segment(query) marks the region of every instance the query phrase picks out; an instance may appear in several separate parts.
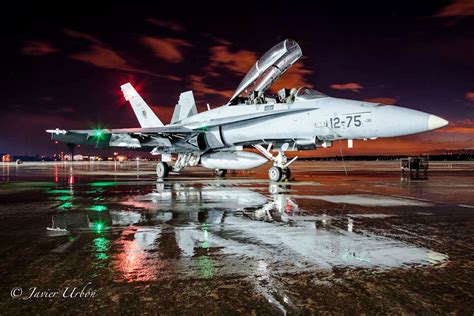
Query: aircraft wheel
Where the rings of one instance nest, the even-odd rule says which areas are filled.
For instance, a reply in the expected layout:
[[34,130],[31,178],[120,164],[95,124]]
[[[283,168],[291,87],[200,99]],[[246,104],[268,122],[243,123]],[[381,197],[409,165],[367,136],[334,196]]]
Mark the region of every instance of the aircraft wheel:
[[162,161],[158,163],[156,167],[156,171],[158,178],[165,178],[168,176],[169,172],[169,167],[167,163]]
[[290,180],[291,178],[291,172],[290,168],[286,167],[288,168],[283,169],[282,178],[281,180],[283,181],[286,180]]
[[268,172],[270,181],[277,182],[281,180],[283,172],[281,168],[277,167],[273,166],[275,167],[271,167]]
[[225,177],[226,173],[227,173],[227,169],[214,169],[214,172],[215,176],[220,177]]

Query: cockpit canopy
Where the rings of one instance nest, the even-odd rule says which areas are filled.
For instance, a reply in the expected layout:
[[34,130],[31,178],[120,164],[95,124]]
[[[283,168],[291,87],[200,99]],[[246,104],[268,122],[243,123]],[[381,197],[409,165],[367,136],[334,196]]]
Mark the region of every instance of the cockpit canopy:
[[274,46],[261,57],[248,72],[237,88],[229,103],[238,103],[239,99],[245,99],[254,96],[256,97],[263,96],[264,92],[290,68],[302,55],[301,49],[297,43],[291,39],[287,39]]
[[311,100],[315,99],[328,97],[328,96],[318,91],[306,87],[302,87],[300,88],[299,88],[295,95],[295,99],[298,100]]

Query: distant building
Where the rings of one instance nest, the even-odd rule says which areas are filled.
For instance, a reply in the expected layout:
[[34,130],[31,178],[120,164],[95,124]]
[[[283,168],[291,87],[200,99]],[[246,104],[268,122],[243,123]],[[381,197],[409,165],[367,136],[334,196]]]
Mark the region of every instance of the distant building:
[[74,160],[77,161],[82,161],[84,160],[84,156],[79,154],[75,155],[74,156]]

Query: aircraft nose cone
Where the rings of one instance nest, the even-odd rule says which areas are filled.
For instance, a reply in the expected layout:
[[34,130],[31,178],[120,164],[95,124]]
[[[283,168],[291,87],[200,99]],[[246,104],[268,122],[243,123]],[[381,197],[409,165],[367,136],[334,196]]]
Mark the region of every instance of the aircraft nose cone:
[[429,130],[432,130],[440,128],[448,125],[449,123],[448,121],[439,117],[435,115],[429,115],[428,122],[428,126]]

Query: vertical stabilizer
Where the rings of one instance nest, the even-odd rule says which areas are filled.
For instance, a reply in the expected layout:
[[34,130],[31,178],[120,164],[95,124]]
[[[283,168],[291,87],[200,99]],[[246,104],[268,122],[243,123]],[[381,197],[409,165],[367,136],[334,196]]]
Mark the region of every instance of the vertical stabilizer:
[[164,126],[164,125],[152,110],[137,92],[129,82],[121,86],[122,91],[126,100],[129,101],[139,122],[141,127],[145,128],[150,127],[160,127]]
[[174,110],[171,122],[172,124],[176,122],[180,121],[186,118],[194,115],[197,114],[197,110],[194,98],[192,91],[188,91],[180,94],[180,98],[179,99],[178,104],[176,104],[175,110]]

